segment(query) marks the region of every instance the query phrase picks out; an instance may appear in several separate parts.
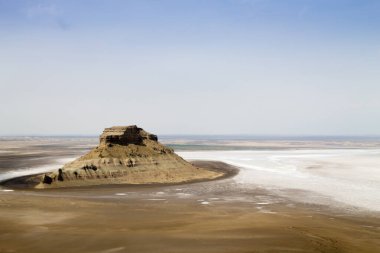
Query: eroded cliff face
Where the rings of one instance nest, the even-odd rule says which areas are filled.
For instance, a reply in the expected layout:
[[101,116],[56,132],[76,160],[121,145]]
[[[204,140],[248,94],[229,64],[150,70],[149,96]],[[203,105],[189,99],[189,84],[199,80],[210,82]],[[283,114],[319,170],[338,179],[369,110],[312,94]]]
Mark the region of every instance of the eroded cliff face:
[[175,154],[173,150],[159,143],[156,135],[151,134],[138,127],[134,126],[126,126],[106,128],[100,137],[100,145],[88,153],[54,172],[36,176],[27,180],[37,182],[34,188],[48,188],[78,186],[105,184],[139,184],[162,183],[175,183],[191,181],[203,179],[213,179],[224,175],[223,173],[196,167]]
[[145,140],[151,140],[156,142],[158,141],[157,136],[152,134],[148,133],[141,128],[139,128],[135,125],[131,126],[122,126],[107,128],[103,132],[103,133],[100,137],[100,146],[104,145],[117,144],[126,146],[130,144],[143,145]]

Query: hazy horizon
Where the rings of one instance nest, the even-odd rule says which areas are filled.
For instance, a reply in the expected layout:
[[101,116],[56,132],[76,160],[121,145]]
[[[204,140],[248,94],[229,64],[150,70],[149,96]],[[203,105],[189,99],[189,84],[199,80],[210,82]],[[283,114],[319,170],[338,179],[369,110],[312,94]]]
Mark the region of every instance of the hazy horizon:
[[[278,135],[275,134],[271,135],[243,134],[176,134],[166,134],[154,133],[161,139],[170,139],[177,140],[182,138],[192,140],[202,139],[217,140],[264,140],[262,141],[271,140],[290,140],[298,141],[296,140],[305,141],[312,140],[321,141],[325,140],[328,141],[342,141],[369,140],[367,141],[376,140],[380,140],[380,135]],[[101,133],[97,134],[31,134],[7,135],[0,135],[0,138],[94,138],[98,139]]]
[[352,0],[322,1],[296,0],[245,0],[175,1],[171,0],[109,1],[16,0],[12,1],[0,0],[0,136],[29,135],[99,135],[105,127],[135,124],[155,134],[224,134],[304,136],[380,136],[380,2],[373,0],[356,1]]

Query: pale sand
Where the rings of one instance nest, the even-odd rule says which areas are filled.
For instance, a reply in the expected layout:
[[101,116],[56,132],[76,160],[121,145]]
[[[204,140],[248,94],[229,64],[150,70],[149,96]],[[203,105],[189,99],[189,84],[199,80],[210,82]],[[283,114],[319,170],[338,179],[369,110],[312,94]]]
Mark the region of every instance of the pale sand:
[[[232,178],[217,181],[171,186],[110,186],[30,191],[0,192],[0,252],[169,252],[336,252],[380,252],[380,217],[375,214],[352,214],[315,205],[304,205],[279,198],[261,189],[252,190],[245,192],[234,186]],[[222,166],[208,162],[201,166]]]

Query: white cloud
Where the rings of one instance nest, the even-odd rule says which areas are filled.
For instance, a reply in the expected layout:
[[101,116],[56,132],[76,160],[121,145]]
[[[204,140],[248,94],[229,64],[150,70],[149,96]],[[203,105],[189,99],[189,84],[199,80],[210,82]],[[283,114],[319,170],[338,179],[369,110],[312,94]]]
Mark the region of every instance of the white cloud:
[[56,17],[60,15],[60,13],[58,9],[57,9],[55,5],[51,5],[43,4],[40,3],[40,4],[33,6],[29,7],[26,11],[27,16],[32,18],[33,17],[45,16]]
[[25,11],[27,17],[31,19],[36,19],[43,20],[47,23],[51,23],[52,22],[58,27],[62,30],[68,30],[69,26],[68,22],[64,19],[62,10],[55,5],[51,4],[49,4],[39,3],[39,4],[28,7]]

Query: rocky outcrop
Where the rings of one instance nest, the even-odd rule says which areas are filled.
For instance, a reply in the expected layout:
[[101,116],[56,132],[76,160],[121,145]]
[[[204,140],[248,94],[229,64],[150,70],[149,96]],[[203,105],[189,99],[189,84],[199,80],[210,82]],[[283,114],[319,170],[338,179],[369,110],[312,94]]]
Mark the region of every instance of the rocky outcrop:
[[88,153],[54,172],[38,175],[25,177],[21,180],[36,188],[49,188],[79,186],[107,184],[141,184],[164,183],[176,183],[218,178],[224,176],[224,172],[213,170],[205,169],[194,166],[174,153],[172,149],[165,146],[158,142],[157,136],[149,133],[138,127],[134,126],[122,126],[106,128],[100,137],[100,144]]
[[103,133],[100,137],[100,145],[108,145],[117,144],[126,146],[130,144],[143,145],[144,140],[149,140],[158,141],[157,136],[146,132],[141,128],[139,128],[135,125],[131,126],[122,126],[116,127],[106,128]]

